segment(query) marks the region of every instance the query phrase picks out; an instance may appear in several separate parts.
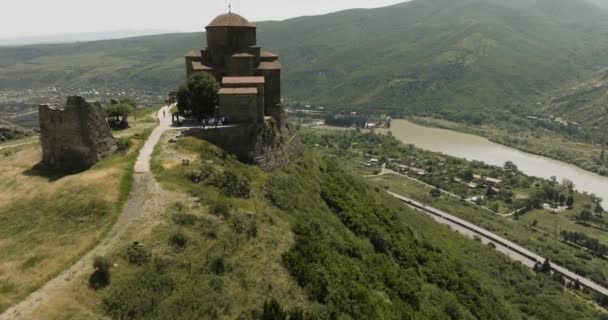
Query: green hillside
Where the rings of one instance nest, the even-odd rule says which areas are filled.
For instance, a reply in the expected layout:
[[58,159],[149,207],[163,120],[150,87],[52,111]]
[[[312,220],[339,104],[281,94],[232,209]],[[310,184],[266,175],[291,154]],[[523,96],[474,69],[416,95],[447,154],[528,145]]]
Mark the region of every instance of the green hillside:
[[[584,77],[608,64],[608,13],[585,0],[415,0],[390,7],[366,10],[350,10],[322,16],[304,17],[278,22],[263,22],[258,24],[260,45],[281,54],[285,69],[284,82],[284,96],[329,105],[398,110],[395,112],[440,113],[445,116],[491,110],[519,104],[524,105],[563,84]],[[203,35],[199,33],[175,34],[86,43],[0,48],[0,88],[24,88],[57,85],[71,87],[93,86],[105,88],[135,87],[167,91],[183,80],[184,70],[182,56],[189,49],[203,46]]]
[[604,70],[588,80],[577,83],[576,84],[558,92],[550,101],[549,105],[546,109],[546,113],[556,116],[562,117],[565,121],[576,122],[585,128],[594,135],[602,137],[606,140],[608,136],[605,130],[608,126],[608,70]]
[[0,87],[7,89],[24,89],[57,86],[72,88],[85,88],[90,87],[122,90],[135,87],[135,88],[164,91],[174,87],[185,75],[183,56],[187,50],[203,42],[202,34],[169,34],[163,35],[69,44],[36,45],[19,47],[0,47]]
[[[174,144],[161,147],[156,153],[153,167],[157,177],[165,187],[200,197],[198,206],[176,203],[156,226],[141,240],[147,244],[135,254],[133,247],[126,247],[110,257],[122,268],[113,269],[112,282],[106,289],[95,292],[89,291],[101,304],[92,304],[90,309],[117,319],[451,319],[603,319],[604,315],[594,310],[579,295],[563,289],[549,277],[536,274],[478,242],[466,239],[391,198],[381,189],[365,182],[345,162],[326,157],[309,149],[303,157],[283,170],[268,174],[255,167],[243,165],[208,143],[185,137]],[[251,192],[246,195],[235,194],[227,181],[234,174]],[[171,166],[175,152],[196,158],[190,167]],[[202,180],[194,183],[188,178],[198,174]],[[182,241],[175,243],[176,234]]]
[[460,0],[456,1],[422,0],[381,9],[349,11],[327,16],[304,18],[271,24],[263,28],[262,39],[267,46],[278,48],[288,69],[286,80],[287,93],[296,97],[316,101],[421,111],[439,109],[451,111],[494,108],[517,101],[526,101],[527,97],[539,95],[561,83],[586,74],[608,62],[607,44],[604,40],[608,30],[608,15],[582,1],[530,1]]

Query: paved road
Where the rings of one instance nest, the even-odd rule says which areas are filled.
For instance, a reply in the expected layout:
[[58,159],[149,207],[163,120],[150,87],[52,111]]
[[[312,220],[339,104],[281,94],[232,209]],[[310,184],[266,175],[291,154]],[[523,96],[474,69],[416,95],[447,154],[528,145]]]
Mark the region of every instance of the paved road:
[[164,107],[157,114],[160,123],[154,130],[140,151],[135,166],[134,187],[117,221],[105,238],[97,246],[82,257],[74,264],[49,281],[17,304],[13,306],[0,315],[0,320],[32,319],[32,314],[37,307],[47,302],[54,294],[71,286],[75,281],[92,272],[92,262],[95,256],[102,256],[108,254],[119,242],[133,222],[160,207],[161,205],[158,200],[162,191],[160,187],[155,181],[150,172],[150,158],[155,146],[164,132],[170,129],[170,116],[163,117],[163,109],[169,114],[168,107]]
[[[496,245],[497,250],[505,254],[514,260],[519,261],[529,267],[533,267],[538,262],[544,262],[545,258],[527,249],[491,232],[467,221],[454,216],[446,212],[404,196],[388,191],[390,195],[427,214],[440,223],[448,225],[452,228],[464,234],[472,237],[475,236],[481,238],[484,243],[491,242]],[[581,285],[593,290],[608,297],[608,289],[596,283],[552,262],[553,271],[561,274],[570,280],[578,280]]]

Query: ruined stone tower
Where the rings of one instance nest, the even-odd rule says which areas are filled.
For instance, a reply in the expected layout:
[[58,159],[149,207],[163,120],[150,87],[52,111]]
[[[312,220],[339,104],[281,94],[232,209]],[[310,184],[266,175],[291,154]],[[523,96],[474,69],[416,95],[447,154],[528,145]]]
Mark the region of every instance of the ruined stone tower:
[[40,136],[43,152],[43,165],[57,170],[68,171],[85,170],[117,150],[117,144],[105,119],[101,106],[90,104],[81,97],[77,96],[69,96],[65,107],[50,105],[39,105]]

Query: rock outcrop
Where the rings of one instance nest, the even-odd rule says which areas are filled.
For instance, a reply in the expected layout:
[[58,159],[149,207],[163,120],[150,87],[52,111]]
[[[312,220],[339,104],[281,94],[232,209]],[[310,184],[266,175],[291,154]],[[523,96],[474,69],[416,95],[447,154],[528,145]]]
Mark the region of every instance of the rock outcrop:
[[197,137],[207,141],[238,157],[240,161],[257,164],[266,171],[271,171],[279,169],[289,164],[290,160],[300,156],[303,151],[302,145],[296,134],[295,130],[286,122],[283,107],[277,107],[276,115],[270,117],[266,117],[264,123],[260,125],[256,124],[240,124],[231,126],[215,128],[208,128],[204,130],[196,129],[188,130],[185,134]]
[[80,96],[70,96],[64,108],[51,105],[39,105],[40,131],[41,141],[43,152],[43,165],[55,169],[65,171],[74,171],[87,169],[99,161],[115,152],[117,148],[117,141],[113,136],[104,116],[101,106],[88,103]]

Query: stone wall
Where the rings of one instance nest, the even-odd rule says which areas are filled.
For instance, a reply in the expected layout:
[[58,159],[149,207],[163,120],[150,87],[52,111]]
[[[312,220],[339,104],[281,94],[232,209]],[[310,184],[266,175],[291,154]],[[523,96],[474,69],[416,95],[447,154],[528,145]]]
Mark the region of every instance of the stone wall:
[[249,94],[223,94],[220,90],[219,99],[219,111],[221,117],[229,117],[232,123],[247,123],[252,124],[258,122],[260,117],[259,113],[262,107],[258,106],[259,101],[257,92]]
[[255,145],[256,137],[256,126],[252,124],[243,124],[228,127],[212,128],[208,128],[204,130],[196,129],[192,129],[184,132],[184,135],[194,136],[207,141],[223,149],[228,153],[233,154],[241,161],[248,162],[252,160],[253,145]]
[[260,126],[249,124],[238,125],[227,127],[202,130],[198,129],[192,129],[183,134],[200,138],[218,146],[227,152],[235,155],[240,161],[257,164],[266,171],[272,171],[285,167],[293,159],[301,156],[303,149],[302,145],[294,130],[288,125],[278,126],[276,121],[272,117],[265,121],[264,125]]
[[73,96],[68,99],[65,107],[43,105],[39,106],[40,136],[43,152],[43,165],[58,170],[69,171],[84,170],[116,151],[117,146],[116,141],[113,137],[100,106],[87,103],[82,97]]

